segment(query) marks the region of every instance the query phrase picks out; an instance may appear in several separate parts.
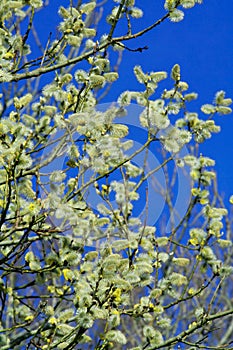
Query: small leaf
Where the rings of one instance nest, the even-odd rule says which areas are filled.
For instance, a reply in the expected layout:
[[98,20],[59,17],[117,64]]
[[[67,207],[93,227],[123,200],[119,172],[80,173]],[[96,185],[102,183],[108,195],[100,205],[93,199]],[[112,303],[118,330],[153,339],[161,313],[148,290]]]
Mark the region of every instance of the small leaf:
[[214,102],[218,105],[220,105],[224,99],[225,95],[225,91],[221,90],[222,91],[218,91],[215,95],[215,97]]
[[208,114],[212,114],[216,112],[216,107],[210,104],[204,104],[203,106],[202,104],[201,110],[203,113]]
[[41,268],[40,264],[38,263],[40,262],[35,261],[31,261],[29,264],[30,269],[35,271],[39,271]]
[[180,66],[177,64],[175,64],[172,69],[171,75],[172,79],[176,81],[176,82],[180,80]]
[[149,78],[147,74],[143,73],[141,66],[138,65],[134,67],[134,73],[139,83],[141,83],[145,84],[148,80]]
[[57,323],[57,319],[53,316],[49,318],[48,323],[52,325],[56,325]]
[[181,266],[183,267],[189,265],[190,261],[188,258],[173,258],[172,263],[173,261],[175,265]]
[[181,5],[185,8],[191,8],[195,6],[195,0],[182,0],[181,3]]
[[153,81],[157,83],[158,82],[167,78],[167,72],[163,71],[159,71],[161,72],[152,72],[150,75],[150,76]]
[[112,82],[113,82],[118,79],[119,76],[117,72],[107,72],[109,73],[104,73],[104,78],[107,80],[105,81]]
[[126,125],[120,124],[113,124],[111,129],[111,133],[114,137],[121,138],[125,137],[128,133],[128,127]]
[[105,78],[104,77],[100,75],[96,75],[92,74],[89,79],[91,86],[92,87],[96,87],[101,85],[105,82]]
[[115,250],[118,251],[126,249],[129,247],[129,241],[125,239],[122,239],[114,241],[112,245]]
[[171,11],[169,17],[172,22],[179,22],[183,20],[184,16],[184,12],[180,10],[176,9],[175,9]]
[[109,341],[112,341],[117,342],[121,344],[126,344],[127,342],[127,340],[125,336],[121,331],[117,330],[112,330],[108,331],[106,335],[106,339]]
[[25,317],[25,321],[29,322],[33,320],[34,318],[34,316],[33,315],[29,315]]
[[131,17],[136,18],[141,18],[143,16],[143,12],[140,8],[134,7],[130,10],[129,14],[130,12]]
[[222,248],[226,248],[232,246],[232,242],[229,240],[222,239],[218,239],[218,241],[217,241]]
[[166,0],[164,6],[165,9],[169,11],[172,11],[170,10],[174,9],[175,5],[175,0]]
[[173,272],[169,277],[169,279],[172,285],[178,286],[182,286],[183,284],[187,284],[188,280],[187,282],[187,277],[179,273]]
[[117,103],[121,106],[128,106],[130,104],[132,97],[131,93],[129,92],[131,91],[124,91],[118,98]]
[[158,237],[156,240],[156,245],[157,243],[158,247],[166,246],[168,243],[168,237]]
[[35,260],[35,256],[34,256],[33,252],[30,251],[26,253],[25,257],[25,261],[29,263],[30,263],[30,262]]
[[65,280],[70,281],[72,280],[74,275],[72,270],[68,269],[63,269],[63,273]]
[[232,109],[230,107],[222,106],[218,106],[216,109],[219,114],[224,115],[232,113]]
[[197,93],[189,93],[184,96],[185,100],[189,102],[190,101],[197,99],[198,95]]
[[221,105],[224,106],[230,106],[228,105],[232,104],[232,99],[231,98],[228,98],[224,99],[221,101]]
[[155,299],[160,297],[161,296],[163,291],[161,291],[163,290],[159,288],[155,288],[155,290],[154,288],[150,294],[150,297],[152,298],[156,298]]
[[80,9],[82,13],[89,14],[93,11],[96,6],[96,2],[93,1],[93,2],[86,3],[81,5]]

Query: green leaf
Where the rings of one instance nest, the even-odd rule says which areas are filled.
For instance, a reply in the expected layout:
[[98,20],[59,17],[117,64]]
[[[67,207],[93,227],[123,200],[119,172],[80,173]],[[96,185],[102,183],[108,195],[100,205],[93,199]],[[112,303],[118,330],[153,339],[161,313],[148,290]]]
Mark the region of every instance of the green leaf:
[[198,320],[201,320],[205,312],[204,308],[200,307],[196,309],[195,310],[195,315]]
[[141,66],[138,65],[134,67],[134,73],[139,83],[143,83],[144,84],[148,81],[149,77],[148,75],[143,72]]
[[152,337],[150,344],[151,342],[152,347],[155,346],[157,346],[163,344],[164,341],[162,333],[158,330],[154,330],[153,335],[153,339]]
[[158,82],[167,78],[167,72],[163,71],[159,71],[161,72],[152,72],[150,75],[150,76],[153,81],[157,83]]
[[188,258],[176,258],[174,257],[172,261],[175,265],[181,266],[183,267],[189,265],[190,261]]
[[183,286],[181,285],[187,284],[188,281],[186,276],[183,275],[179,273],[174,272],[169,275],[169,279],[172,285],[179,286]]
[[137,271],[126,271],[128,272],[124,273],[124,277],[131,285],[134,284],[138,284],[139,281],[140,283],[140,277],[138,275]]
[[34,271],[37,271],[41,269],[40,263],[37,261],[30,261],[29,264],[30,269]]
[[105,79],[104,77],[100,75],[96,75],[92,74],[89,79],[90,84],[92,88],[103,85],[104,81],[105,83]]
[[94,1],[87,3],[81,5],[80,8],[81,12],[87,14],[89,14],[94,10],[96,6],[96,2]]
[[169,254],[168,254],[164,252],[160,252],[156,255],[158,256],[158,261],[166,262],[169,258]]
[[72,270],[65,268],[67,269],[63,269],[63,275],[66,281],[72,281],[74,276],[74,274]]
[[151,264],[146,262],[147,261],[139,261],[135,263],[135,266],[138,271],[138,272],[140,275],[145,274],[151,274],[153,272],[153,268]]
[[172,69],[171,74],[172,79],[176,81],[176,82],[179,81],[181,76],[180,75],[180,66],[177,64],[175,64]]
[[153,298],[157,299],[158,298],[162,295],[162,291],[163,293],[162,289],[158,288],[156,288],[152,290],[150,294],[150,297]]
[[233,266],[226,265],[222,265],[224,266],[221,266],[219,270],[220,276],[224,276],[225,277],[229,276],[233,274]]
[[201,253],[201,256],[206,260],[215,260],[216,258],[216,257],[212,249],[211,248],[206,246],[207,247],[203,247],[200,253]]
[[166,246],[168,243],[168,237],[160,237],[156,238],[156,243],[158,246],[159,247]]
[[195,6],[195,0],[182,0],[181,3],[181,5],[185,8],[191,8]]
[[215,95],[215,97],[214,102],[218,105],[220,105],[224,99],[225,95],[225,91],[221,90],[222,91],[218,91]]
[[66,176],[65,172],[61,171],[54,171],[50,176],[50,181],[53,182],[62,182],[66,177]]
[[146,338],[150,339],[154,337],[156,332],[154,328],[151,326],[147,325],[143,327],[143,333]]
[[129,246],[129,241],[125,239],[121,239],[114,241],[112,245],[113,248],[117,251],[123,250],[128,248]]
[[75,309],[69,308],[59,313],[59,320],[60,322],[64,322],[64,323],[70,320],[73,316],[75,311],[73,310]]
[[[125,6],[130,7],[134,6],[135,4],[135,0],[126,0],[125,5]],[[120,2],[115,0],[114,0],[116,2]]]
[[35,260],[35,256],[34,256],[33,252],[30,251],[26,253],[25,257],[25,261],[29,263],[30,263],[30,262]]
[[69,348],[70,343],[67,341],[65,342],[59,343],[57,346],[57,348],[62,350],[65,349]]
[[210,104],[204,104],[203,106],[202,104],[201,110],[203,113],[208,114],[212,114],[216,112],[216,107]]
[[119,77],[119,76],[117,72],[110,72],[108,73],[104,73],[104,78],[107,80],[105,81],[112,82],[116,81]]
[[125,345],[127,342],[127,340],[125,336],[121,331],[117,330],[111,330],[107,332],[105,336],[106,340],[115,342]]
[[115,136],[113,137],[121,138],[125,137],[128,133],[128,127],[126,125],[120,124],[113,124],[111,130],[111,135]]
[[181,107],[182,107],[180,103],[175,103],[171,102],[167,107],[168,114],[172,114],[177,115],[180,111]]
[[196,100],[198,96],[198,94],[196,93],[189,93],[184,95],[185,100],[189,102],[193,100]]
[[175,9],[171,11],[169,15],[170,20],[173,22],[179,22],[183,20],[184,16],[184,12],[180,10],[176,9]]
[[132,95],[130,91],[124,91],[118,98],[117,103],[121,106],[127,106],[131,103]]
[[129,12],[131,17],[135,18],[139,18],[143,17],[143,12],[140,8],[134,7],[133,6]]
[[169,11],[170,11],[175,8],[176,2],[176,0],[166,0],[164,6],[165,9]]
[[223,106],[220,106],[216,107],[216,110],[219,114],[224,115],[230,114],[232,113],[232,109],[229,107]]
[[218,239],[217,241],[222,248],[227,248],[232,246],[232,242],[229,240],[222,239]]

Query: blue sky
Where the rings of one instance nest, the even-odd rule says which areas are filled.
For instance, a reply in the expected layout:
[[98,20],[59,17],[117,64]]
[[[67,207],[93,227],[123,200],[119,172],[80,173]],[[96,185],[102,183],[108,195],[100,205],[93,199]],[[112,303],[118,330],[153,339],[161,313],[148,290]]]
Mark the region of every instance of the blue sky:
[[[178,23],[172,23],[168,20],[141,38],[126,44],[131,48],[136,48],[141,46],[148,45],[149,49],[140,53],[125,52],[125,57],[120,68],[120,80],[115,84],[114,93],[107,98],[115,98],[119,91],[126,89],[135,89],[137,84],[132,72],[132,67],[140,63],[145,71],[158,70],[170,71],[171,67],[176,63],[181,65],[182,80],[187,81],[190,87],[190,91],[198,92],[199,97],[193,108],[197,110],[201,104],[212,102],[215,92],[222,90],[226,91],[227,97],[233,98],[233,23],[232,19],[233,7],[233,1],[229,0],[204,0],[203,5],[197,5],[193,8],[185,11],[185,19]],[[203,153],[215,159],[220,191],[226,193],[226,200],[233,191],[232,187],[233,179],[233,115],[216,116],[216,123],[221,126],[221,134],[216,134],[202,146]],[[136,27],[141,29],[147,24],[153,23],[163,12],[163,1],[159,0],[147,1],[138,0],[135,4],[144,9],[144,18],[135,21]]]
[[[199,98],[191,107],[192,111],[198,111],[200,106],[205,103],[211,103],[217,90],[225,90],[227,97],[233,98],[233,23],[232,19],[233,5],[233,0],[204,0],[202,5],[197,5],[193,8],[185,11],[185,19],[178,23],[172,23],[167,20],[142,37],[125,43],[133,49],[147,45],[149,49],[141,53],[125,51],[119,72],[121,78],[113,84],[113,88],[104,102],[114,102],[123,90],[135,90],[141,88],[134,77],[133,70],[134,65],[140,64],[144,71],[159,71],[164,70],[169,72],[172,66],[177,62],[181,67],[182,80],[189,83],[190,91],[198,92]],[[216,116],[216,123],[221,126],[221,134],[216,134],[201,147],[203,154],[216,159],[216,169],[218,173],[219,187],[221,193],[225,193],[225,203],[233,191],[232,187],[233,177],[233,115]],[[165,0],[136,0],[135,5],[143,9],[144,17],[134,21],[133,33],[153,23],[165,13],[163,6]],[[48,11],[37,13],[38,28],[43,38],[42,43],[46,43],[49,31],[55,36],[55,27],[57,20],[56,12],[58,6],[68,6],[70,1],[57,1],[55,7],[52,1],[49,7],[50,11],[48,16]],[[97,34],[98,36],[106,32],[109,27],[103,23]],[[104,14],[116,4],[111,0],[105,4],[107,10]],[[171,82],[167,81],[163,84],[164,89]],[[115,32],[122,32],[122,27]]]

